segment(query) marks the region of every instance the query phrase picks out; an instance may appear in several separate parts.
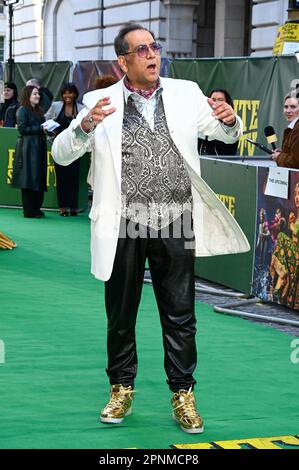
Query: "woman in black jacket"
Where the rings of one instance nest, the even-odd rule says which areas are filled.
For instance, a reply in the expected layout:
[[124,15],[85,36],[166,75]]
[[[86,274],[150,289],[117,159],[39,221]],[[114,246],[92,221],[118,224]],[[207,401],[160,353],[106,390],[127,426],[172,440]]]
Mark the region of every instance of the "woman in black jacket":
[[[60,165],[55,162],[55,166],[57,189],[57,197],[60,213],[61,216],[65,217],[69,215],[68,209],[70,209],[70,216],[77,216],[78,210],[79,183],[80,163],[80,159],[78,159],[67,166]],[[63,84],[60,92],[62,100],[53,102],[51,106],[45,115],[46,120],[53,119],[61,126],[54,131],[56,135],[68,128],[73,119],[75,119],[77,115],[84,106],[80,104],[77,101],[79,94],[78,90],[74,83],[71,82]]]
[[46,185],[46,173],[47,157],[46,136],[40,125],[44,122],[44,114],[39,105],[40,97],[38,89],[33,86],[25,86],[22,91],[21,102],[21,106],[17,113],[17,122],[19,133],[19,137],[16,146],[13,168],[12,186],[16,188],[21,188],[23,205],[24,217],[36,218],[40,218],[45,215],[40,209],[42,205],[45,191],[47,190]]
[[16,113],[19,106],[17,86],[12,82],[5,82],[4,87],[4,103],[0,104],[0,127],[16,127]]

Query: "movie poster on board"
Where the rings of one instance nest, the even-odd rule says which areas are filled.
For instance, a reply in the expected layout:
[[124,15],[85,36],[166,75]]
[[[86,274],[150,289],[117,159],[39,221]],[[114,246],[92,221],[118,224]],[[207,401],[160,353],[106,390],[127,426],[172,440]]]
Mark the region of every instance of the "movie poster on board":
[[254,295],[265,301],[271,301],[291,308],[299,311],[299,192],[299,171],[290,171],[289,178],[289,198],[285,199],[265,195],[268,173],[268,168],[258,168],[258,192],[256,238],[253,289]]

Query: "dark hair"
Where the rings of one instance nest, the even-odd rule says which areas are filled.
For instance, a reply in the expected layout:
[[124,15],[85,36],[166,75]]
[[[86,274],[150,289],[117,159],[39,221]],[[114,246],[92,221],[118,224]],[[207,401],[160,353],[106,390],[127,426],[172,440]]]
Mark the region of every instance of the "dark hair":
[[285,208],[281,205],[283,204],[278,203],[280,204],[277,204],[275,209],[275,213],[276,215],[277,211],[279,211],[282,217],[285,218]]
[[213,89],[208,95],[209,99],[211,97],[213,93],[217,92],[218,93],[223,93],[225,97],[226,103],[233,107],[233,102],[231,97],[229,93],[224,89]]
[[13,99],[17,100],[18,96],[18,92],[16,84],[12,82],[5,82],[4,84],[4,88],[8,88],[12,90],[13,90],[14,93],[13,98]]
[[62,85],[60,92],[61,97],[63,98],[63,94],[67,91],[72,92],[75,94],[75,101],[76,101],[79,95],[79,92],[76,86],[73,82],[67,82]]
[[38,105],[37,106],[33,107],[30,102],[30,97],[34,89],[39,89],[35,86],[30,85],[24,87],[21,92],[21,105],[26,108],[30,111],[35,113],[39,116],[42,117],[44,116],[44,112],[42,108]]
[[115,38],[114,43],[114,47],[117,57],[124,54],[129,51],[129,46],[126,40],[125,41],[125,36],[129,33],[133,31],[139,30],[143,30],[149,32],[153,37],[155,41],[155,36],[153,32],[141,25],[136,23],[128,23],[119,30],[118,34]]
[[106,88],[118,82],[118,80],[116,77],[112,75],[107,74],[105,75],[99,76],[95,79],[94,84],[94,89],[101,89]]

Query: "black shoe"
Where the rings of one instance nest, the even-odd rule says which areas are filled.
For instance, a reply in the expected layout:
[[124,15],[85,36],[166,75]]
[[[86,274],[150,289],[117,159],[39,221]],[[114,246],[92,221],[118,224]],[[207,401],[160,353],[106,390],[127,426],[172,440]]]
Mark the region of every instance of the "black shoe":
[[68,212],[66,211],[62,211],[61,213],[60,211],[60,216],[65,217],[69,216],[68,215]]
[[32,215],[24,215],[24,218],[42,218],[46,216],[40,214],[39,212],[38,214]]
[[38,216],[39,214],[41,218],[44,218],[45,217],[45,213],[43,211],[39,211],[39,212]]
[[76,211],[71,211],[70,214],[72,216],[77,216],[78,214],[79,213],[75,210]]

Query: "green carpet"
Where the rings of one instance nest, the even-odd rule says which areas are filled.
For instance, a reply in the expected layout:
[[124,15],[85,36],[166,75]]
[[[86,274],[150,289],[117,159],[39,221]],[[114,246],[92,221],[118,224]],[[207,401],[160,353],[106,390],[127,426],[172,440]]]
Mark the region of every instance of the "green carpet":
[[198,322],[198,342],[197,395],[199,408],[205,420],[205,432],[201,435],[187,435],[172,421],[170,411],[170,395],[165,380],[160,323],[151,285],[144,286],[138,320],[137,335],[139,359],[139,368],[133,414],[120,425],[112,426],[99,423],[97,417],[108,396],[109,387],[105,372],[106,356],[106,323],[103,298],[103,285],[89,274],[89,222],[86,214],[75,218],[61,218],[55,213],[47,213],[44,220],[24,219],[20,210],[0,209],[0,230],[18,242],[18,247],[12,251],[0,252],[0,339],[5,342],[6,361],[0,365],[0,448],[112,448],[168,448],[173,444],[181,444],[266,436],[294,435],[299,433],[299,399],[298,388],[299,366],[290,362],[292,337],[275,330],[237,318],[215,314],[210,306],[198,303],[196,307]]

